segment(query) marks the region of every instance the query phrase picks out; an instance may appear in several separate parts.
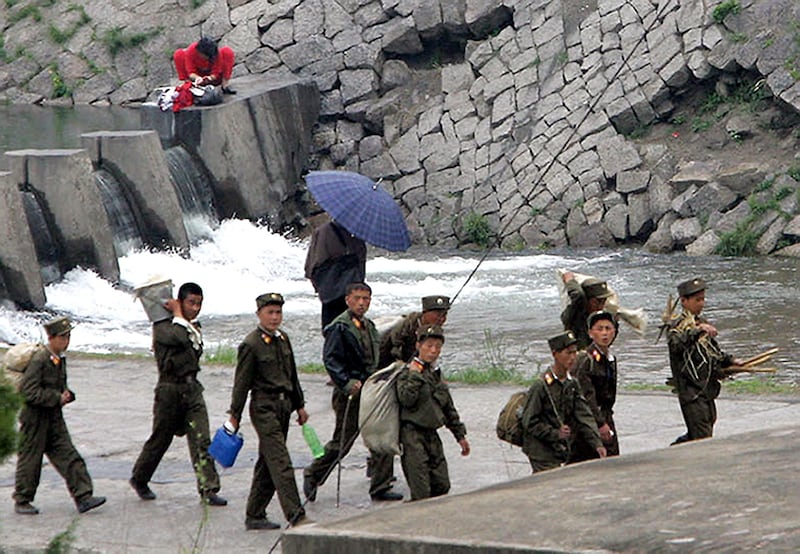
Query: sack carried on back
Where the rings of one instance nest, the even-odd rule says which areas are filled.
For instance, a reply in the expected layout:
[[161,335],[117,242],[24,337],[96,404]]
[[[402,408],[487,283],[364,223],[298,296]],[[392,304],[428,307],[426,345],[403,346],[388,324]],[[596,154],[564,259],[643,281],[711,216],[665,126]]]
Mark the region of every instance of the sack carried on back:
[[6,353],[2,365],[3,373],[7,379],[15,388],[19,392],[23,375],[33,356],[40,350],[46,347],[40,343],[21,343],[11,347]]
[[528,391],[521,391],[513,394],[502,409],[497,420],[496,431],[498,438],[515,446],[523,446],[523,437],[522,416],[527,399]]

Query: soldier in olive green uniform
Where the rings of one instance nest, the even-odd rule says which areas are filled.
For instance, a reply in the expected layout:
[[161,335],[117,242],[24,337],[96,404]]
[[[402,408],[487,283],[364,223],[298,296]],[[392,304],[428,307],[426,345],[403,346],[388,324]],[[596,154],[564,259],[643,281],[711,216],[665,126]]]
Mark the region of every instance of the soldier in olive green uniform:
[[593,278],[589,278],[579,284],[572,272],[565,272],[562,277],[569,299],[569,303],[560,316],[565,330],[570,330],[575,334],[577,341],[577,350],[584,350],[591,342],[588,332],[587,319],[590,314],[596,311],[603,310],[607,298],[613,294],[605,281]]
[[403,449],[401,460],[404,473],[411,492],[411,501],[447,494],[450,488],[448,469],[442,443],[437,430],[444,425],[449,429],[461,447],[461,454],[465,456],[471,451],[466,435],[466,429],[459,416],[447,386],[442,380],[441,371],[436,365],[444,340],[444,335],[441,326],[434,325],[422,328],[418,331],[416,346],[417,356],[408,362],[398,377],[397,386],[397,395],[400,406],[400,418],[401,422],[400,439]]
[[599,457],[606,457],[606,451],[602,444],[594,419],[577,383],[569,374],[569,369],[575,364],[577,352],[575,335],[569,330],[547,340],[554,358],[553,367],[534,382],[529,391],[522,417],[523,435],[523,451],[528,457],[534,472],[555,468],[568,462],[570,458],[570,448],[576,434],[580,434],[595,450]]
[[[619,446],[617,433],[613,417],[613,408],[615,403],[617,386],[617,360],[610,350],[610,346],[614,341],[618,324],[613,314],[607,311],[598,311],[591,314],[588,319],[588,328],[592,342],[586,350],[578,352],[574,375],[589,406],[596,422],[601,439],[609,456],[619,455]],[[572,454],[569,464],[596,458],[596,450],[579,435],[575,440],[572,447]]]
[[34,353],[23,374],[19,389],[25,402],[19,416],[20,426],[20,438],[15,479],[15,513],[34,516],[40,512],[32,503],[40,481],[43,458],[45,454],[53,466],[66,481],[69,492],[75,501],[79,512],[83,513],[105,503],[105,497],[93,497],[93,485],[84,461],[73,445],[62,412],[62,406],[75,401],[75,395],[67,386],[66,361],[64,353],[68,347],[73,326],[68,318],[60,317],[49,321],[44,325],[48,338],[48,344]]
[[195,283],[184,283],[179,290],[178,299],[169,299],[164,306],[173,313],[174,317],[153,324],[153,344],[159,375],[155,391],[152,432],[145,444],[134,466],[129,482],[143,501],[157,498],[148,484],[175,436],[186,434],[192,463],[197,477],[197,487],[202,499],[211,506],[225,506],[227,501],[216,494],[220,488],[220,481],[213,460],[207,452],[210,444],[208,415],[203,395],[203,387],[197,379],[203,346],[199,323],[194,321],[201,309],[203,298],[202,289]]
[[678,438],[677,442],[711,437],[716,419],[716,410],[715,401],[721,389],[720,380],[726,377],[722,369],[731,365],[740,365],[742,362],[723,352],[716,341],[717,329],[700,315],[704,307],[706,283],[702,279],[696,278],[681,283],[677,287],[683,309],[681,314],[674,316],[667,324],[667,334],[672,377],[677,389],[682,413],[688,430],[688,434]]
[[420,328],[433,325],[444,326],[450,306],[450,297],[437,295],[422,297],[422,312],[412,312],[406,315],[389,330],[381,339],[379,368],[387,367],[395,361],[408,362],[416,352],[417,334]]
[[304,397],[298,378],[291,342],[285,332],[279,328],[283,318],[282,309],[284,298],[276,292],[257,296],[256,301],[259,327],[248,334],[238,348],[238,357],[231,403],[229,423],[234,430],[238,429],[245,403],[250,391],[250,417],[259,440],[259,456],[255,466],[246,512],[245,527],[252,530],[280,528],[266,517],[266,509],[276,491],[286,519],[293,525],[308,521],[301,503],[286,440],[292,411],[297,411],[297,423],[303,425],[309,417],[304,407]]
[[[304,470],[304,494],[309,501],[315,501],[318,487],[323,484],[334,467],[349,451],[358,433],[359,427],[359,394],[362,384],[377,368],[379,349],[378,333],[373,322],[365,316],[371,301],[371,288],[362,282],[348,285],[345,299],[348,309],[332,321],[324,330],[323,360],[326,369],[334,384],[332,403],[336,416],[335,428],[332,438],[325,446],[325,453]],[[402,495],[390,490],[393,482],[393,455],[371,453],[372,464],[370,494],[372,500],[402,500]]]

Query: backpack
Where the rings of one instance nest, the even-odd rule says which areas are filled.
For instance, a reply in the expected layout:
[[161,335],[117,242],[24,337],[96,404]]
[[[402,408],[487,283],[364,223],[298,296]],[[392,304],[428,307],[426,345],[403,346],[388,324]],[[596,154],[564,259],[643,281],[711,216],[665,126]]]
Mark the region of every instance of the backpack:
[[194,105],[209,106],[219,104],[223,102],[223,94],[221,88],[213,85],[204,85],[202,86],[194,86],[190,89],[194,97]]
[[371,375],[364,383],[360,393],[359,416],[359,425],[362,438],[367,448],[377,453],[400,455],[401,451],[399,438],[400,424],[400,409],[396,391],[396,381],[405,364],[401,362],[397,362]]
[[11,347],[6,353],[2,363],[2,372],[6,378],[15,388],[19,393],[23,375],[33,356],[40,350],[46,347],[40,343],[21,343]]
[[520,391],[511,395],[511,396],[499,414],[496,427],[496,432],[499,439],[516,446],[523,446],[523,438],[522,415],[528,396],[528,391]]

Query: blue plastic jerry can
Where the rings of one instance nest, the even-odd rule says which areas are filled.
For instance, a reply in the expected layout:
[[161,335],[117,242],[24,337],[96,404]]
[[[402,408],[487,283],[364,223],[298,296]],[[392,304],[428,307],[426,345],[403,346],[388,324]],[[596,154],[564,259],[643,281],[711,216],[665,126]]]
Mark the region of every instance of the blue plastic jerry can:
[[237,456],[243,445],[244,440],[242,435],[238,432],[234,433],[229,431],[223,426],[217,430],[213,439],[209,447],[208,452],[221,466],[228,468],[234,465]]

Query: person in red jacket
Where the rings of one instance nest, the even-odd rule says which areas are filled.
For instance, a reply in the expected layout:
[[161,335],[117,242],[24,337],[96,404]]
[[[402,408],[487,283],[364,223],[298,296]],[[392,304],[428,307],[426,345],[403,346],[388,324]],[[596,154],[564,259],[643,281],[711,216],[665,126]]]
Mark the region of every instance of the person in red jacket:
[[220,85],[224,93],[235,94],[236,92],[228,86],[232,73],[234,62],[234,51],[229,47],[225,46],[218,48],[216,41],[208,37],[204,37],[184,49],[179,49],[174,52],[173,58],[179,79],[183,81],[190,81],[195,85]]

